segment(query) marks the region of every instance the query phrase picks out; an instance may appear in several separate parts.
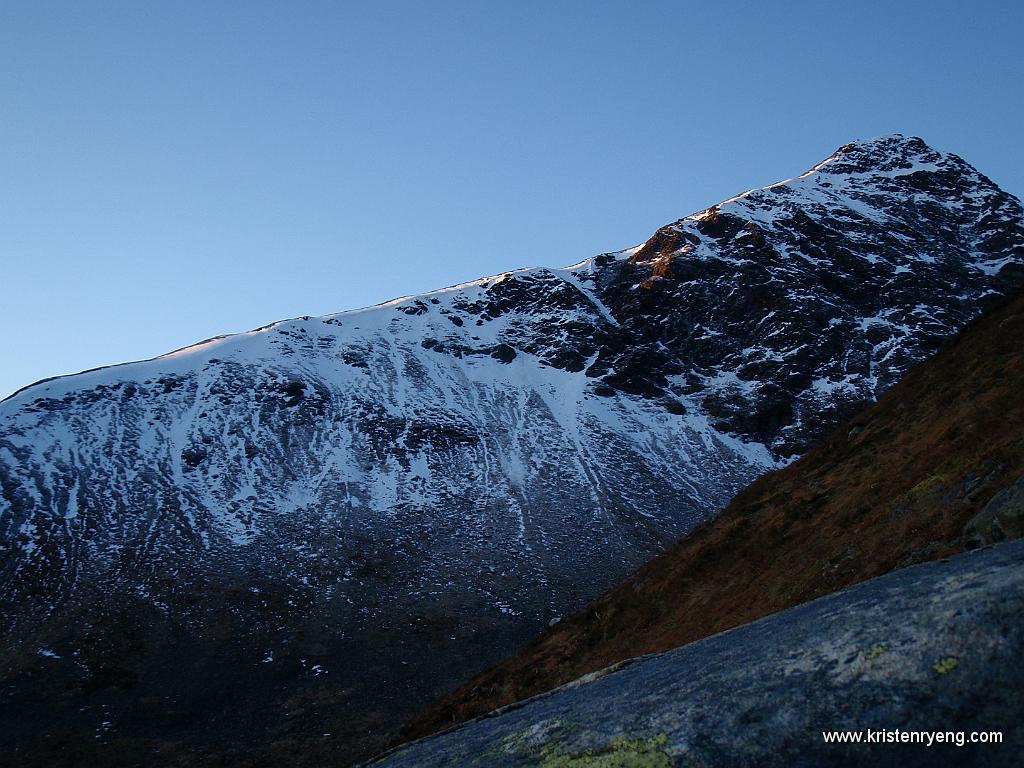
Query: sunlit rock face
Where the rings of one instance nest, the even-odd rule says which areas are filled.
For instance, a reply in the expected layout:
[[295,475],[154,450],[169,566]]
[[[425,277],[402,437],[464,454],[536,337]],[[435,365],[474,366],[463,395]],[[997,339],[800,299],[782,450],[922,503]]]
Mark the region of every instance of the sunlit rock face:
[[1020,204],[959,158],[933,150],[918,139],[898,136],[849,144],[801,176],[738,196],[660,229],[646,244],[558,269],[525,269],[338,315],[291,320],[202,343],[158,358],[40,382],[0,403],[0,614],[7,627],[12,681],[27,668],[91,699],[79,719],[88,725],[92,706],[122,707],[122,729],[158,737],[160,725],[137,700],[158,695],[180,702],[183,735],[196,704],[189,682],[165,671],[171,654],[206,672],[207,685],[228,703],[235,685],[256,686],[243,717],[204,727],[266,734],[266,718],[311,707],[316,717],[290,720],[275,737],[356,727],[347,744],[358,753],[426,700],[504,655],[554,618],[601,592],[718,508],[753,477],[796,456],[1024,278],[1024,228]]

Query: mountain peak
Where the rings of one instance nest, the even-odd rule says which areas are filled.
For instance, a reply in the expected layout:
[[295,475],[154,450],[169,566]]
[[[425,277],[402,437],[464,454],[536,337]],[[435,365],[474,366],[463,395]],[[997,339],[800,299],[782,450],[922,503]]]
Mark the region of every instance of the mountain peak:
[[[667,259],[684,253],[721,259],[725,247],[743,236],[792,254],[801,249],[800,243],[787,243],[794,230],[809,224],[824,225],[839,237],[859,229],[868,238],[868,230],[880,227],[905,231],[905,237],[920,239],[922,229],[932,226],[939,218],[947,228],[989,226],[997,222],[1017,231],[1024,216],[1019,200],[1008,194],[958,156],[933,149],[918,137],[895,134],[847,143],[802,174],[758,188],[750,189],[661,228],[629,257],[633,264]],[[1024,241],[985,241],[999,257],[980,260],[976,268],[998,272],[1006,263],[1006,246],[1024,248]],[[893,254],[906,255],[906,240],[894,244]],[[872,248],[862,254],[872,265],[879,261]],[[902,257],[888,264],[895,269],[907,268]],[[980,257],[987,248],[975,253]]]
[[919,169],[931,169],[952,163],[965,168],[970,168],[962,159],[955,155],[935,150],[920,138],[897,133],[868,139],[855,140],[840,147],[831,155],[805,172],[802,177],[817,172],[836,175],[902,171],[913,171]]

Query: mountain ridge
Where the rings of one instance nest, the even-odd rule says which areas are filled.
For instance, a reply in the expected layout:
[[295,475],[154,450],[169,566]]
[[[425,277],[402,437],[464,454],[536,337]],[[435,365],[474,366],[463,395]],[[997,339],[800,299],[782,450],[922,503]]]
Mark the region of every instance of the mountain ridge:
[[[678,228],[686,222],[699,221],[720,211],[723,206],[741,202],[752,196],[794,183],[820,171],[835,172],[829,166],[837,163],[845,171],[865,168],[864,162],[843,166],[839,163],[844,155],[864,150],[869,157],[877,157],[877,170],[909,170],[895,164],[891,155],[878,149],[898,144],[904,144],[925,155],[952,158],[967,166],[953,154],[934,151],[917,136],[906,137],[897,133],[847,143],[831,155],[797,176],[780,180],[762,187],[755,187],[711,206],[691,213],[660,229],[649,239],[631,247],[582,260],[561,269],[533,266],[515,268],[421,293],[405,294],[371,305],[346,309],[320,316],[324,318],[334,318],[342,315],[373,310],[507,277],[514,274],[542,271],[562,272],[574,269],[590,261],[610,256],[627,259],[632,262],[646,262],[664,241],[665,233]],[[216,335],[152,357],[99,366],[72,373],[54,375],[26,384],[0,400],[10,400],[25,391],[46,383],[123,366],[151,362],[222,340],[246,336],[292,322],[309,320],[314,316],[302,315],[276,321],[245,331]],[[989,178],[971,168],[987,185],[996,186]],[[1001,267],[1013,259],[1004,259],[999,265],[984,265],[989,269]],[[591,294],[590,298],[600,305],[601,301]],[[603,306],[605,317],[611,317]],[[920,164],[916,170],[926,167]]]
[[[309,739],[321,718],[348,736],[352,756],[380,747],[386,731],[451,685],[498,661],[553,620],[584,604],[720,508],[747,482],[799,454],[1024,279],[1024,233],[1020,203],[961,160],[909,138],[861,142],[797,181],[750,192],[680,220],[644,245],[587,259],[564,269],[525,269],[321,318],[304,317],[193,345],[161,357],[35,384],[0,405],[0,614],[12,629],[0,654],[8,685],[24,713],[45,711],[32,686],[70,704],[71,733],[101,716],[145,743],[163,734],[153,691],[174,699],[182,742],[196,749],[243,749],[191,742],[190,719],[207,716],[197,693],[167,678],[166,658],[189,659],[228,708],[236,686],[264,682],[237,729],[224,709],[208,738],[265,739],[289,756],[291,739]],[[61,737],[30,718],[27,727],[44,741]],[[316,747],[331,756],[346,748],[328,740]],[[281,710],[308,716],[273,719]]]

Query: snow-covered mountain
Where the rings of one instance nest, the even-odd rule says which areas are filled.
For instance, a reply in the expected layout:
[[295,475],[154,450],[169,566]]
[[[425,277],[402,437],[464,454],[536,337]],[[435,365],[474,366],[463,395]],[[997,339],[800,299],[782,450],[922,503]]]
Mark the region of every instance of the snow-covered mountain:
[[[933,150],[918,139],[893,136],[850,144],[797,178],[753,190],[666,226],[641,246],[598,256],[562,269],[524,269],[337,315],[282,321],[245,334],[216,338],[157,358],[36,383],[0,403],[0,614],[18,653],[47,642],[44,661],[103,691],[124,672],[142,688],[156,657],[152,627],[189,627],[190,643],[221,637],[220,675],[255,676],[348,686],[361,707],[402,714],[492,662],[551,620],[606,588],[722,505],[752,478],[789,459],[876,395],[1024,277],[1024,225],[1020,203],[958,157]],[[139,658],[77,643],[83,627],[103,639],[113,624],[139,634]]]

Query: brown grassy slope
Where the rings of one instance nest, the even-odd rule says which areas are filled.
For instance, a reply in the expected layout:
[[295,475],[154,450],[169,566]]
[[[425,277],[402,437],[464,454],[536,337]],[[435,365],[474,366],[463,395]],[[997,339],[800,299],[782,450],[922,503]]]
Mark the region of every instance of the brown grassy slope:
[[796,463],[765,476],[740,493],[719,517],[701,526],[581,612],[547,630],[510,659],[470,681],[405,727],[406,738],[418,737],[547,690],[626,658],[679,646],[911,563],[938,558],[963,550],[962,527],[998,491],[1024,473],[1024,294],[995,308],[955,337],[936,357],[912,369],[898,385]]

